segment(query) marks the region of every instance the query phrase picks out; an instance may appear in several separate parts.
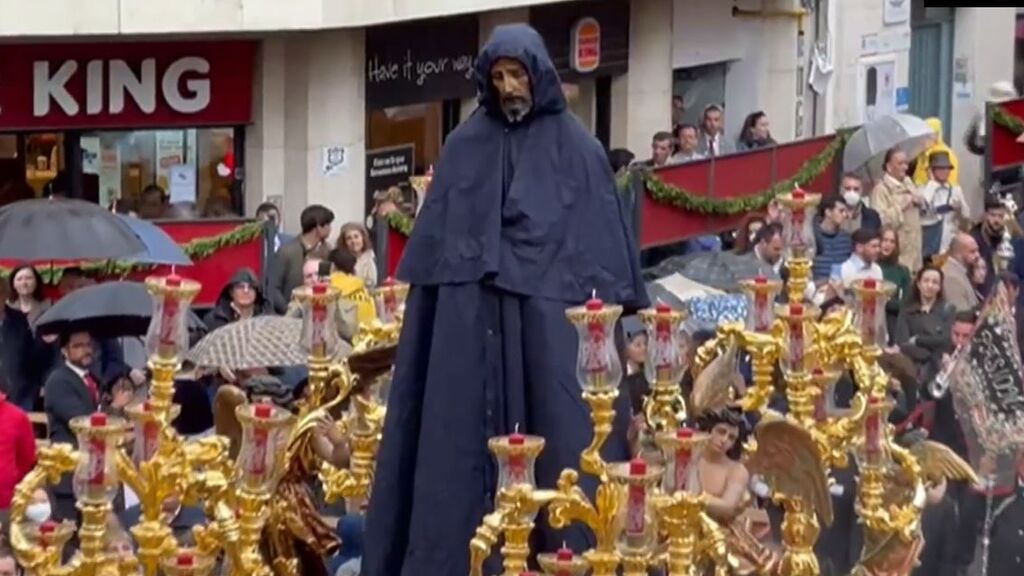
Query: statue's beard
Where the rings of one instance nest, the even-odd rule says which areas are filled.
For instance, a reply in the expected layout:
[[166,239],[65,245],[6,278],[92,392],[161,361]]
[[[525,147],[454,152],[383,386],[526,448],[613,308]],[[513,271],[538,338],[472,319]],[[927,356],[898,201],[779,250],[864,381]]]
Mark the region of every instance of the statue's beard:
[[532,102],[527,98],[516,96],[509,96],[502,98],[501,103],[502,110],[509,122],[514,124],[521,122],[530,111],[532,107]]

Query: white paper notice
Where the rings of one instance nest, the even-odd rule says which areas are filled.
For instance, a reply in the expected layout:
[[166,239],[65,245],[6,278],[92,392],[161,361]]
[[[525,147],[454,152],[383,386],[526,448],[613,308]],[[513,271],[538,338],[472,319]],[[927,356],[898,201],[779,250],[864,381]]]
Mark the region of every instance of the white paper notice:
[[197,196],[196,170],[194,166],[186,164],[180,164],[169,167],[169,202],[172,204],[180,202],[196,202]]

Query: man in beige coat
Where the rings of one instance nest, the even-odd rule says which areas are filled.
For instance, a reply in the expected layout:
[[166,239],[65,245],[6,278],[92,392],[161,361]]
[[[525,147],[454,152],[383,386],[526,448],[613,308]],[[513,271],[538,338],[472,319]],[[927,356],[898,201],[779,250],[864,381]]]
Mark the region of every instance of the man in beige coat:
[[969,277],[968,270],[979,257],[979,246],[973,237],[969,234],[961,232],[955,235],[950,245],[948,257],[942,269],[943,275],[943,296],[946,302],[959,312],[972,310],[979,305],[979,300]]
[[921,207],[925,205],[925,200],[907,174],[908,162],[906,153],[898,148],[893,148],[886,153],[884,161],[885,174],[872,190],[871,197],[871,207],[877,211],[881,219],[883,227],[896,231],[900,240],[900,252],[899,263],[907,267],[913,274],[922,267],[922,232],[920,216]]

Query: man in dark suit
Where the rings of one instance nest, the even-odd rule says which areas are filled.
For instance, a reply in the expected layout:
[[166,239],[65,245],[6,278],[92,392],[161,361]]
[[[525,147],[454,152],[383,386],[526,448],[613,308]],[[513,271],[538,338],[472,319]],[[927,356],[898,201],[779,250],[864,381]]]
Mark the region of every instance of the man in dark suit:
[[[44,387],[44,404],[49,426],[49,438],[52,443],[68,443],[77,447],[77,439],[69,424],[73,418],[90,415],[99,410],[101,393],[98,379],[89,371],[94,355],[92,336],[86,332],[62,333],[60,339],[61,354],[63,359],[49,374]],[[54,489],[55,503],[54,520],[79,520],[70,475],[65,475]],[[123,388],[118,388],[113,393],[111,408],[117,410],[124,408],[132,397],[131,391]]]

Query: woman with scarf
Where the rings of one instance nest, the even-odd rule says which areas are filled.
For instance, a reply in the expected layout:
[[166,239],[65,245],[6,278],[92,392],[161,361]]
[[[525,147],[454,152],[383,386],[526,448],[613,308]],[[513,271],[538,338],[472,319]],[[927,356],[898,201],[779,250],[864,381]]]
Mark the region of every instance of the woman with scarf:
[[906,153],[898,148],[892,148],[886,152],[883,166],[885,174],[871,192],[871,206],[878,211],[883,226],[895,229],[901,240],[901,250],[899,262],[913,272],[922,267],[922,244],[921,209],[925,204],[925,200],[907,174],[908,162]]

